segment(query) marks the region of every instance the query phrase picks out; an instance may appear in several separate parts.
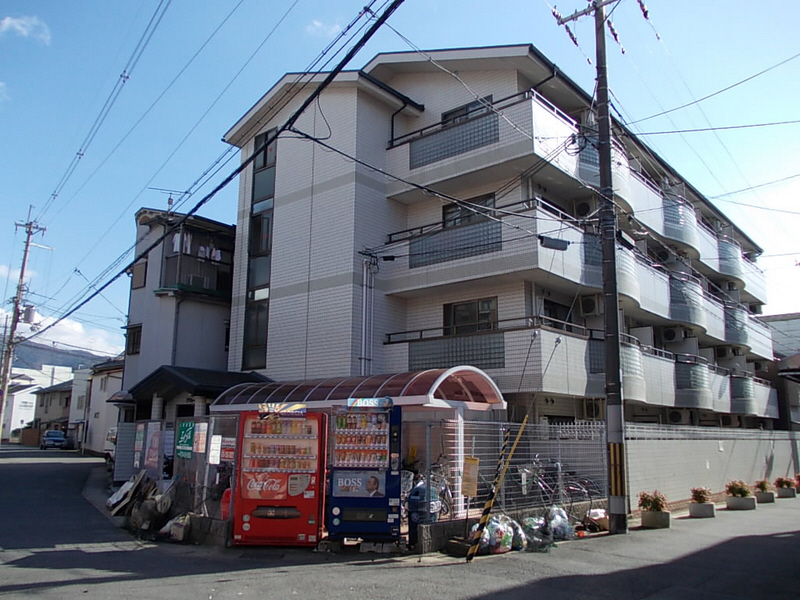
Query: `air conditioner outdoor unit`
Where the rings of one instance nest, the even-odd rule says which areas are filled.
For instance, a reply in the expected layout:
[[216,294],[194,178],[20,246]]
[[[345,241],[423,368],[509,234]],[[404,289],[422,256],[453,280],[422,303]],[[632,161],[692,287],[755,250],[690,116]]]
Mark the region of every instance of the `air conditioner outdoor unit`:
[[597,420],[604,420],[604,411],[603,400],[599,399],[594,399],[584,398],[584,419],[592,421]]
[[580,297],[580,302],[579,307],[581,316],[586,317],[598,316],[603,314],[603,302],[600,294],[584,296]]
[[691,425],[691,414],[688,410],[682,409],[672,409],[668,411],[667,419],[670,425]]
[[740,427],[740,421],[738,415],[724,414],[721,417],[721,422],[723,426],[728,427]]
[[689,337],[690,332],[688,329],[681,327],[672,327],[663,329],[662,337],[665,342],[677,342]]
[[724,346],[714,347],[714,352],[715,358],[719,359],[726,358],[732,355],[732,353],[729,348]]
[[664,263],[670,262],[674,259],[674,255],[666,249],[661,249],[655,252],[656,257],[659,262]]
[[766,364],[760,361],[756,361],[753,363],[753,367],[755,371],[764,371],[766,368]]
[[591,213],[595,211],[597,207],[596,202],[591,200],[584,200],[576,202],[575,207],[575,213],[578,218],[583,218],[588,217]]

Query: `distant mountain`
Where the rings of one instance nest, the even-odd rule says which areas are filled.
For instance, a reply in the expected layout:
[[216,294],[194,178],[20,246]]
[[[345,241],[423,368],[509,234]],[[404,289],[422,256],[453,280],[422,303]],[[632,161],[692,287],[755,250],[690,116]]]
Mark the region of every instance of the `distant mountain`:
[[81,350],[59,348],[49,345],[32,342],[24,342],[16,346],[14,354],[13,367],[35,369],[41,369],[43,365],[66,366],[73,369],[90,367],[98,363],[112,359],[107,355],[100,355]]

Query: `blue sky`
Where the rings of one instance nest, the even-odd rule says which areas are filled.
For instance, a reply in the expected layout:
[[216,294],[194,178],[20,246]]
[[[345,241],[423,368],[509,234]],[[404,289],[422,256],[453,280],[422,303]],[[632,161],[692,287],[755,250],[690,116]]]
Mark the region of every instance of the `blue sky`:
[[[134,243],[134,212],[142,206],[166,208],[167,195],[147,188],[187,189],[227,148],[220,137],[286,71],[301,71],[364,6],[362,1],[275,0],[269,3],[255,0],[173,0],[75,169],[54,201],[48,202],[123,72],[160,1],[42,0],[37,2],[6,0],[0,10],[0,238],[0,282],[5,298],[12,297],[22,253],[23,232],[14,232],[14,221],[25,221],[30,203],[47,232],[35,241],[52,249],[34,248],[30,263],[29,295],[47,324]],[[611,15],[626,52],[608,38],[609,74],[615,101],[633,121],[698,99],[798,54],[793,2],[773,2],[762,10],[722,1],[652,0],[649,23],[644,20],[636,0],[622,0]],[[544,0],[501,2],[406,0],[389,23],[421,49],[532,43],[589,92],[594,82],[593,22],[586,18],[573,26],[581,47],[576,48],[553,18]],[[646,137],[652,147],[705,195],[713,197],[800,173],[798,124],[762,128]],[[800,273],[797,235],[800,215],[774,211],[799,211],[800,177],[781,183],[716,199],[715,204],[765,249],[759,264],[767,274],[770,314],[799,311]],[[640,124],[633,129],[646,132],[786,121],[799,119],[800,57],[702,103]],[[46,333],[42,339],[112,352],[121,349],[129,281],[125,276],[73,317]],[[349,66],[359,68],[378,52],[410,50],[397,35],[385,27]],[[234,224],[237,186],[233,183],[205,206],[200,215]],[[585,6],[585,2],[571,1],[557,5],[563,15]],[[211,184],[236,167],[235,156]],[[187,203],[189,207],[213,186],[209,184]]]

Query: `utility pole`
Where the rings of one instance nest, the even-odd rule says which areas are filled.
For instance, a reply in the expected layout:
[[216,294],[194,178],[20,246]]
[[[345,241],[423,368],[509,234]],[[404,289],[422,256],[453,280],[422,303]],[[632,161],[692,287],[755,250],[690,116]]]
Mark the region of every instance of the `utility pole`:
[[615,0],[595,1],[587,8],[564,18],[554,12],[559,24],[563,25],[593,11],[595,19],[597,90],[597,116],[600,192],[599,197],[599,218],[601,235],[604,308],[604,348],[605,370],[606,421],[608,463],[609,533],[627,533],[627,490],[625,466],[624,427],[624,408],[621,383],[619,309],[616,268],[616,215],[613,201],[612,166],[612,141],[609,108],[605,34],[605,6]]
[[5,408],[7,402],[13,358],[16,330],[19,323],[25,286],[24,279],[32,238],[36,233],[43,232],[47,229],[39,226],[37,221],[31,219],[32,205],[29,209],[28,218],[25,223],[15,222],[15,228],[24,228],[26,232],[26,238],[23,256],[16,293],[14,298],[10,328],[6,331],[6,335],[3,354],[2,372],[0,382],[2,386],[2,397],[0,401],[0,440],[2,439]]

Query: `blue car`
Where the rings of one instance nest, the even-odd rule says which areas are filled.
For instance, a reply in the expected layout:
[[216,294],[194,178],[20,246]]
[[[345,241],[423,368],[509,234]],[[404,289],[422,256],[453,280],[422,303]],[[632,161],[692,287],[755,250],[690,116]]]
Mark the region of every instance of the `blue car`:
[[50,448],[59,448],[64,449],[68,447],[68,440],[63,431],[57,430],[49,430],[44,433],[41,442],[40,449],[44,450]]

